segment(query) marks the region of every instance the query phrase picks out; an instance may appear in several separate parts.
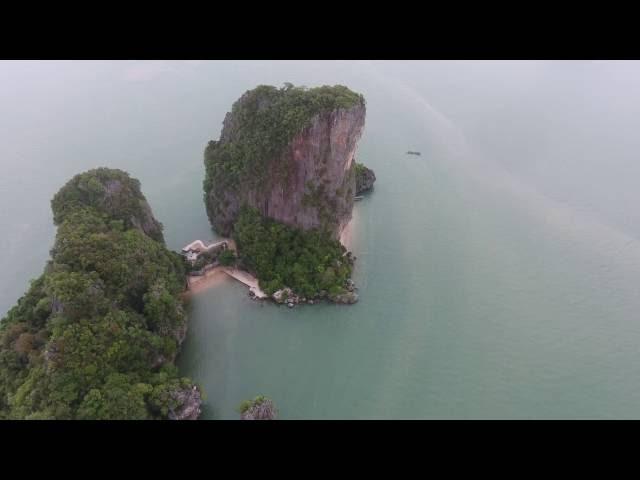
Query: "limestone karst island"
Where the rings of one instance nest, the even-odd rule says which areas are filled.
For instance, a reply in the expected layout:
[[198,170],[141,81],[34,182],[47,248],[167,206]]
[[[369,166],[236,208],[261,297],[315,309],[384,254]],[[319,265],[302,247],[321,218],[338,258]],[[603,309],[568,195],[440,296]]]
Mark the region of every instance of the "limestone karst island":
[[205,150],[204,198],[208,215],[214,229],[222,235],[233,237],[238,249],[237,266],[258,278],[261,296],[267,296],[291,306],[300,302],[311,303],[323,299],[339,303],[354,303],[359,299],[350,277],[355,259],[340,241],[351,220],[355,196],[372,186],[375,177],[372,172],[355,161],[356,147],[364,129],[366,108],[364,97],[342,86],[307,89],[294,87],[290,83],[283,88],[260,86],[243,94],[225,118],[219,140],[211,140]]
[[[181,376],[175,363],[187,331],[189,298],[209,290],[216,283],[208,281],[215,275],[225,274],[249,286],[249,294],[256,299],[289,306],[327,302],[350,304],[358,302],[357,288],[351,278],[357,260],[346,244],[355,201],[374,186],[375,173],[356,161],[357,145],[365,127],[365,97],[343,86],[304,88],[287,84],[283,87],[260,86],[241,95],[227,114],[218,140],[211,140],[204,151],[203,207],[219,240],[194,239],[177,253],[166,248],[162,225],[156,220],[137,180],[122,170],[100,167],[76,175],[53,196],[51,206],[57,231],[54,246],[42,273],[0,323],[0,419],[198,419],[205,394],[197,380]],[[272,400],[260,395],[240,406],[242,419],[274,419],[276,410]]]
[[[93,420],[147,419],[173,430],[214,420],[640,419],[640,160],[640,62],[564,60],[126,60],[56,61],[0,60],[0,420],[46,419]],[[214,436],[246,456],[251,449],[229,438],[213,434],[198,442],[215,454]],[[26,443],[4,434],[26,450],[38,440],[46,449],[59,435],[32,435]],[[211,38],[211,28],[200,31],[218,51],[237,41],[235,37]],[[195,437],[175,434],[157,438],[155,444],[180,441],[193,448]],[[311,51],[305,40],[296,40],[299,52]],[[210,17],[211,26],[232,17]]]

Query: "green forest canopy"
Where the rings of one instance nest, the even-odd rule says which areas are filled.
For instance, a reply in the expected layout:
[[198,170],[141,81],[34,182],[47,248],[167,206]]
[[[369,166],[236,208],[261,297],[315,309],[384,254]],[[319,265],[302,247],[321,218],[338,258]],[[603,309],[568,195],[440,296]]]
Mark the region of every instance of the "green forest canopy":
[[[139,188],[139,183],[120,170],[98,169],[75,176],[54,198],[52,206],[58,227],[54,247],[43,274],[32,282],[30,288],[0,323],[0,419],[143,419],[166,418],[171,409],[177,408],[175,392],[193,385],[189,379],[179,377],[173,362],[178,346],[178,335],[186,320],[179,294],[184,286],[183,262],[179,255],[166,249],[162,241],[151,238],[128,222],[130,216],[105,205],[129,205],[134,211],[144,198]],[[114,180],[127,183],[110,204],[106,204],[104,197],[105,185]],[[89,193],[83,188],[77,191],[77,185],[89,185]]]
[[295,87],[288,83],[283,88],[261,85],[247,92],[233,105],[231,113],[232,119],[228,127],[228,140],[223,142],[211,141],[205,151],[206,177],[204,183],[205,195],[216,185],[237,185],[240,181],[258,185],[269,175],[276,173],[278,166],[270,164],[295,135],[304,129],[317,114],[338,109],[346,109],[365,104],[364,97],[341,85],[311,88]]
[[329,234],[316,230],[305,231],[263,218],[257,210],[249,207],[244,207],[234,227],[234,234],[239,252],[239,259],[244,267],[256,273],[261,287],[268,295],[287,286],[297,294],[311,298],[317,295],[323,290],[330,296],[343,293],[346,280],[350,277],[352,269],[351,261],[344,256],[346,250],[340,242],[331,238]]
[[[106,214],[110,219],[122,221],[126,229],[136,226],[143,229],[148,236],[163,243],[162,226],[153,216],[146,200],[140,189],[140,182],[136,179],[130,177],[126,172],[116,169],[98,168],[76,175],[63,186],[52,199],[51,204],[55,225],[60,225],[69,213],[74,213],[78,208],[91,207],[97,212]],[[134,221],[139,224],[135,226]]]

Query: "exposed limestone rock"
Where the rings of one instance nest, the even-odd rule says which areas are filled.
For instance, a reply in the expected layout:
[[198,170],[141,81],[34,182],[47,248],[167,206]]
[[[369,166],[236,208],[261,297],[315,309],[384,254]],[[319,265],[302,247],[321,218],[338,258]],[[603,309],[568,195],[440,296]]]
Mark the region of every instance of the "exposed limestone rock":
[[358,294],[354,292],[348,291],[343,293],[331,296],[330,300],[336,303],[345,304],[355,304],[358,300]]
[[[210,142],[205,153],[207,176],[205,183],[205,197],[208,214],[215,229],[223,235],[230,235],[241,206],[246,204],[259,210],[262,216],[302,229],[325,228],[337,237],[350,219],[356,190],[354,155],[364,127],[366,108],[362,98],[344,87],[325,87],[331,96],[334,89],[349,99],[348,108],[320,109],[309,118],[300,120],[300,130],[287,139],[284,146],[271,150],[271,156],[256,159],[248,153],[245,162],[254,161],[267,172],[259,181],[253,182],[251,175],[238,185],[224,181],[231,174],[224,173],[241,167],[233,164],[238,151],[262,151],[263,145],[246,144],[246,123],[255,122],[256,116],[269,114],[270,109],[281,108],[282,97],[288,93],[269,87],[260,87],[242,96],[225,118],[219,141]],[[286,136],[286,110],[271,127],[274,132],[265,132],[259,139]],[[304,93],[297,89],[300,103],[307,101]],[[313,104],[316,94],[309,90],[308,101]],[[314,110],[305,104],[305,112]],[[283,125],[276,124],[282,118]]]
[[249,402],[244,402],[241,408],[241,420],[275,420],[277,416],[277,411],[272,400],[266,397],[260,396]]
[[277,303],[281,304],[287,302],[288,302],[295,296],[290,288],[284,288],[273,293],[272,297]]
[[52,201],[52,208],[54,215],[54,222],[57,226],[63,221],[67,214],[78,206],[90,206],[124,223],[125,228],[134,227],[140,229],[147,235],[157,241],[164,243],[162,231],[163,227],[161,223],[156,220],[148,203],[140,188],[140,182],[123,171],[118,169],[98,168],[74,176],[54,197]]
[[374,183],[376,179],[375,174],[372,170],[361,164],[356,164],[356,195],[360,195],[360,194],[373,188]]
[[196,420],[199,416],[201,412],[201,396],[198,387],[194,385],[189,388],[181,389],[173,392],[172,396],[173,400],[177,402],[179,406],[169,411],[168,418],[171,420]]

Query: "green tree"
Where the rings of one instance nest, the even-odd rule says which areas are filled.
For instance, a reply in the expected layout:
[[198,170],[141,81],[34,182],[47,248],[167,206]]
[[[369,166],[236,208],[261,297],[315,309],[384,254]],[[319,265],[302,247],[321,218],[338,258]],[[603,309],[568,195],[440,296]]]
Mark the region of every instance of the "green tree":
[[235,254],[232,250],[226,249],[219,254],[218,259],[221,265],[226,266],[230,266],[235,264],[236,262],[236,256]]
[[311,297],[319,295],[321,290],[331,290],[335,292],[344,292],[347,279],[351,276],[352,262],[345,256],[346,250],[338,241],[331,238],[328,233],[315,230],[303,231],[261,217],[256,209],[244,207],[241,212],[234,226],[234,233],[239,251],[239,260],[245,268],[255,273],[260,282],[260,286],[266,293],[271,294],[285,286],[304,296]]
[[180,296],[184,283],[184,264],[181,256],[164,248],[159,224],[152,217],[137,181],[119,170],[97,169],[76,176],[59,191],[51,202],[58,228],[51,257],[42,275],[33,281],[27,292],[0,322],[0,419],[64,419],[87,418],[124,419],[167,418],[154,392],[164,389],[176,403],[180,389],[191,388],[192,381],[180,377],[172,363],[178,346],[177,340],[186,320]]

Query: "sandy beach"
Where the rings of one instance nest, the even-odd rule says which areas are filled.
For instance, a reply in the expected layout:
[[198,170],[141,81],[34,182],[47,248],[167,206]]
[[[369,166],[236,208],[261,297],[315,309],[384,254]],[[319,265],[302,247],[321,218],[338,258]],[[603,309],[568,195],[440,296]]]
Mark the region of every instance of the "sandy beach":
[[189,293],[195,294],[207,289],[215,287],[228,280],[229,278],[225,271],[225,267],[218,266],[212,269],[202,276],[196,277],[186,277],[189,285]]
[[342,245],[349,251],[351,251],[353,246],[353,230],[355,218],[354,218],[356,214],[354,209],[351,220],[349,222],[344,228],[341,233],[339,239]]
[[[199,276],[187,277],[189,288],[185,294],[190,295],[197,294],[205,290],[216,287],[232,278],[248,286],[250,291],[254,293],[257,298],[266,298],[267,296],[259,287],[257,279],[247,272],[233,268],[218,266],[208,271],[205,275]],[[340,241],[349,252],[353,246],[353,230],[355,218],[355,210],[352,217],[342,231],[339,238]],[[231,240],[227,240],[231,249],[235,251],[235,243]]]

